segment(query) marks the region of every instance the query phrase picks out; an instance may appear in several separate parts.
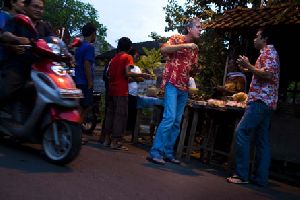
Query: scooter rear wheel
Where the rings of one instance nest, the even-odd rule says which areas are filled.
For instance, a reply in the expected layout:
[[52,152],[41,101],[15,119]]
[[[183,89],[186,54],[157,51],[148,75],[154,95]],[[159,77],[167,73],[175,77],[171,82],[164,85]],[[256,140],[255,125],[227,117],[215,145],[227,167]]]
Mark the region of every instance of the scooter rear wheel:
[[[47,127],[43,135],[43,149],[46,156],[49,161],[53,163],[62,165],[70,162],[76,158],[79,153],[81,146],[81,130],[80,125],[72,122],[61,120],[56,120],[51,124]],[[58,144],[56,144],[55,139],[54,132],[57,131],[57,140]]]

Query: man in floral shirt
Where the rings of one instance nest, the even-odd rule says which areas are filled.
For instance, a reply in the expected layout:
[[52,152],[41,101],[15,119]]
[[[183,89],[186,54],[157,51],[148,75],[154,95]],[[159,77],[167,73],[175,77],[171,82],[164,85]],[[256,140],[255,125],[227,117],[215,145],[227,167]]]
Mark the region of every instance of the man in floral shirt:
[[270,159],[269,129],[272,110],[275,110],[278,98],[279,76],[279,56],[273,45],[269,45],[270,37],[270,30],[266,29],[258,31],[254,40],[254,45],[261,53],[254,66],[250,64],[248,58],[241,55],[237,61],[240,67],[244,71],[248,71],[253,73],[252,81],[250,87],[248,97],[248,103],[244,115],[239,124],[236,130],[236,174],[228,178],[227,181],[231,183],[248,183],[249,173],[250,146],[251,138],[255,138],[256,150],[256,172],[253,178],[253,182],[258,185],[263,186],[267,185],[268,181],[268,174]]
[[187,22],[186,29],[187,35],[173,35],[166,43],[162,45],[161,50],[162,54],[166,57],[167,60],[163,74],[162,88],[165,90],[164,101],[164,108],[163,119],[158,127],[153,145],[149,153],[147,160],[157,164],[163,164],[167,161],[177,164],[180,164],[179,160],[175,159],[173,149],[176,140],[180,130],[180,125],[183,113],[188,96],[188,85],[190,74],[198,69],[198,48],[194,41],[201,36],[200,35],[202,29],[200,18],[192,18]]

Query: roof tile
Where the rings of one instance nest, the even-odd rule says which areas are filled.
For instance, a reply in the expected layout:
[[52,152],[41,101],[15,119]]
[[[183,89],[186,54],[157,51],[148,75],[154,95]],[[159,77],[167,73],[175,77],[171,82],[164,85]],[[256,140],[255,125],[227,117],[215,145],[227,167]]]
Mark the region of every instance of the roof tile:
[[296,25],[300,24],[300,4],[282,4],[284,5],[270,7],[258,8],[252,8],[254,9],[246,8],[240,8],[240,7],[230,10],[226,11],[215,19],[206,24],[205,27],[207,29],[237,29],[247,27],[260,27],[270,25],[277,25],[281,24],[285,25],[290,24],[296,24]]

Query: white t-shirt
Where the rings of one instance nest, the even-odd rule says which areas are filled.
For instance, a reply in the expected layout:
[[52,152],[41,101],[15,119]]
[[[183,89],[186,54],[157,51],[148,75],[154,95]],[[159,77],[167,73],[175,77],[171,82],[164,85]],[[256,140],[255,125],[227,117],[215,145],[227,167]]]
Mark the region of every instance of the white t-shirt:
[[190,77],[189,80],[189,84],[188,82],[189,88],[197,88],[196,85],[195,81],[193,77]]
[[[130,82],[128,85],[128,93],[133,96],[137,96],[138,94],[138,83],[136,82]],[[136,73],[141,73],[141,71],[139,67],[134,65],[134,67],[129,71]]]

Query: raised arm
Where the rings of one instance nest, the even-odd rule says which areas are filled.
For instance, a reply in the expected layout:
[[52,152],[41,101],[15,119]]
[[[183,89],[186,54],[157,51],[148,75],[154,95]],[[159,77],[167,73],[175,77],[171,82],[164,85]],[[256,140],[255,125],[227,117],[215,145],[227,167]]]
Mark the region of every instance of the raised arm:
[[269,80],[271,80],[273,76],[273,73],[269,71],[265,71],[267,70],[265,68],[259,69],[258,69],[253,65],[251,64],[246,56],[239,56],[239,59],[238,57],[237,62],[242,71],[247,72],[251,72],[258,77],[262,79]]
[[196,44],[192,43],[175,44],[173,45],[167,43],[163,45],[160,50],[162,54],[167,54],[174,53],[180,50],[185,48],[188,49],[194,49],[198,48]]

